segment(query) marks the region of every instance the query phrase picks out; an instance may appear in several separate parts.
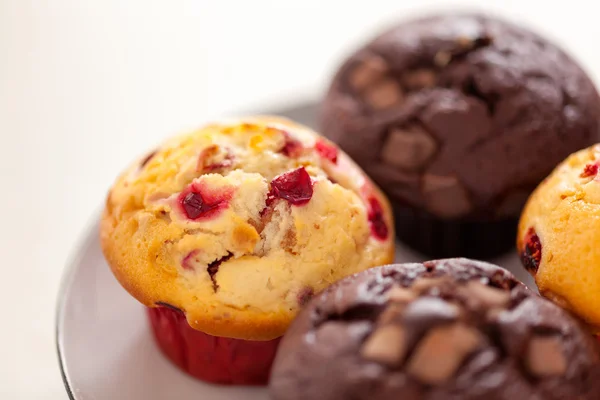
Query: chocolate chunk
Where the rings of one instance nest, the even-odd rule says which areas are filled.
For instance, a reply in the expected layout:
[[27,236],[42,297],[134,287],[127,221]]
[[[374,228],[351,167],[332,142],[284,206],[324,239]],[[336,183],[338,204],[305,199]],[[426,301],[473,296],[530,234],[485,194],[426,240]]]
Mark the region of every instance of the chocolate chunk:
[[437,80],[437,74],[431,69],[424,69],[424,68],[407,72],[403,75],[402,80],[402,84],[407,90],[411,91],[426,88],[435,87]]
[[394,302],[407,303],[415,299],[417,294],[407,289],[395,286],[386,293],[389,300]]
[[455,324],[448,326],[435,328],[421,341],[407,365],[407,370],[409,374],[425,384],[436,385],[442,384],[454,376],[455,373],[466,357],[482,345],[482,338],[480,333],[474,329],[461,324]]
[[452,58],[452,54],[449,52],[443,51],[441,51],[435,54],[434,61],[435,65],[439,67],[445,67],[450,62]]
[[526,363],[529,370],[532,374],[540,378],[563,375],[566,371],[567,367],[567,361],[563,352],[562,344],[559,338],[555,337],[533,337],[530,342],[527,350]]
[[411,286],[411,290],[420,294],[427,291],[431,288],[439,286],[448,281],[448,277],[438,277],[436,278],[420,278],[414,281]]
[[405,334],[402,326],[390,324],[385,326],[380,327],[372,333],[361,349],[361,355],[366,359],[390,366],[399,366],[402,362],[406,351]]
[[433,214],[443,218],[456,218],[466,214],[470,211],[471,207],[470,201],[467,192],[455,176],[442,176],[427,174],[423,178],[423,194],[427,209]]
[[349,76],[350,85],[359,92],[365,89],[385,76],[389,69],[387,64],[384,59],[379,56],[372,55],[366,58],[353,68]]
[[389,165],[393,165],[406,170],[416,170],[424,166],[429,159],[434,155],[437,145],[434,139],[423,129],[417,126],[412,126],[405,129],[397,128],[393,128],[390,132],[382,150],[382,158],[385,163]]
[[377,110],[389,108],[400,103],[403,99],[403,94],[399,84],[392,78],[386,78],[375,83],[366,89],[364,95],[366,102],[373,108]]
[[474,298],[481,303],[484,307],[495,308],[501,308],[507,306],[510,301],[510,292],[485,285],[479,282],[473,281],[469,281],[464,288],[461,288],[467,296]]
[[466,50],[470,49],[474,47],[475,43],[470,37],[462,36],[458,38],[457,38],[456,42],[460,49]]
[[457,320],[460,314],[460,309],[455,305],[435,297],[421,297],[409,304],[404,311],[403,318],[404,323],[412,326],[416,332],[421,332],[432,328],[432,327],[448,323]]

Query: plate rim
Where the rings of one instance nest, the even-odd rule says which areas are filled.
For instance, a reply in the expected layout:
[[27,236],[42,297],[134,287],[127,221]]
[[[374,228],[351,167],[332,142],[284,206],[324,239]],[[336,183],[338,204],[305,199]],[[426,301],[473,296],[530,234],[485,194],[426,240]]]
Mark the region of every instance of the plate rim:
[[62,321],[64,320],[64,314],[67,295],[67,289],[72,285],[77,267],[81,262],[87,250],[98,237],[92,233],[99,228],[99,219],[101,215],[101,207],[95,207],[94,211],[79,235],[74,248],[68,257],[63,271],[56,303],[55,320],[55,343],[61,377],[68,396],[70,400],[78,400],[75,395],[69,381],[68,369],[65,363],[64,354],[63,334],[61,330]]

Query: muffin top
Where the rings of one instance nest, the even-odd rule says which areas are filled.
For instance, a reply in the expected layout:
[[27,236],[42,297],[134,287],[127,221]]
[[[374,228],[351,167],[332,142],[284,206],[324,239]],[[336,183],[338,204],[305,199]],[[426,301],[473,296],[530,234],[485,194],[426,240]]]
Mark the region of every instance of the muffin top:
[[593,400],[597,398],[600,387],[600,360],[596,341],[570,314],[529,290],[504,269],[490,264],[464,259],[448,259],[416,264],[400,264],[371,269],[340,281],[314,298],[300,314],[283,338],[272,372],[270,388],[274,400],[296,400],[313,398],[322,400],[369,399],[438,400],[461,399],[511,400],[518,399],[560,400],[567,399]]
[[423,209],[437,218],[491,220],[518,216],[529,194],[554,166],[571,153],[598,141],[600,125],[600,98],[591,80],[567,54],[540,36],[516,25],[482,15],[446,14],[401,23],[376,38],[351,56],[339,69],[323,104],[322,131],[350,155],[397,204]]
[[524,266],[534,277],[541,294],[577,314],[600,332],[600,181],[598,174],[600,162],[600,145],[595,145],[571,155],[554,170],[540,185],[532,195],[523,212],[519,225],[517,246]]
[[115,183],[107,198],[101,226],[101,236],[103,251],[117,279],[135,297],[147,306],[167,305],[182,310],[193,328],[212,335],[254,340],[268,340],[282,335],[299,308],[311,295],[343,277],[392,260],[394,232],[388,202],[357,166],[331,143],[307,128],[276,117],[254,117],[210,125],[167,141],[157,149],[134,163]]

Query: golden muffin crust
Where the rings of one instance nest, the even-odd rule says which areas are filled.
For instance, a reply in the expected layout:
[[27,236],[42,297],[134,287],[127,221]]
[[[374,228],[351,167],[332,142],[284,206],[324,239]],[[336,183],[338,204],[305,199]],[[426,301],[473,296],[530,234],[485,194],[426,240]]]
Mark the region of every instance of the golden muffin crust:
[[571,155],[557,167],[539,186],[530,197],[521,217],[518,233],[517,244],[519,253],[525,266],[534,277],[541,294],[573,312],[589,323],[595,331],[600,332],[600,177],[599,173],[600,157],[600,145],[595,145]]
[[241,120],[213,124],[167,141],[155,151],[135,162],[116,182],[108,195],[101,225],[101,241],[105,256],[119,282],[138,300],[150,308],[164,303],[183,310],[191,327],[212,335],[251,340],[268,340],[281,336],[303,303],[311,296],[343,277],[393,260],[394,236],[392,217],[388,201],[352,160],[334,145],[306,127],[275,117],[252,117]]

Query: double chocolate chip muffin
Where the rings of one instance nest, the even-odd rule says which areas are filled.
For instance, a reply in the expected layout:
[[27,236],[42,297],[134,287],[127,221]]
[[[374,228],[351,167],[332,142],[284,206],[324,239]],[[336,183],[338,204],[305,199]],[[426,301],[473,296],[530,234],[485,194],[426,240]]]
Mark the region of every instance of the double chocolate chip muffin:
[[540,36],[521,27],[486,16],[451,14],[425,18],[400,24],[375,39],[350,57],[338,71],[323,102],[321,121],[323,133],[341,146],[387,193],[394,204],[398,238],[431,257],[469,256],[478,258],[496,255],[513,246],[517,219],[526,199],[540,181],[567,155],[596,142],[599,136],[600,100],[592,82],[584,72],[567,54]]
[[448,259],[416,264],[391,265],[372,269],[345,279],[327,289],[311,301],[292,325],[283,340],[276,358],[270,384],[271,396],[276,400],[359,400],[363,399],[444,400],[504,400],[527,399],[532,400],[597,399],[600,392],[600,360],[596,341],[570,314],[529,290],[504,269],[490,264],[464,259]]

